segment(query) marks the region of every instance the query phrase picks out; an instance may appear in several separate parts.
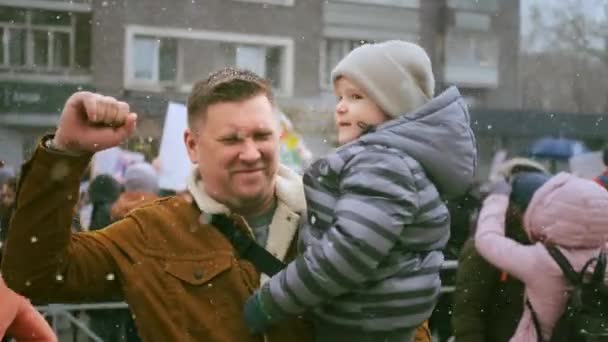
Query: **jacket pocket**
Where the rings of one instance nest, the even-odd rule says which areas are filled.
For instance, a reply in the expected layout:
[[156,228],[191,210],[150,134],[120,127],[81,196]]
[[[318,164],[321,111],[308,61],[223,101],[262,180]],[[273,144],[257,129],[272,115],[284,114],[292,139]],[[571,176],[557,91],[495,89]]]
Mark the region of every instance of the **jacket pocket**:
[[213,255],[208,257],[195,260],[167,260],[165,267],[165,271],[171,275],[187,283],[195,286],[204,284],[212,280],[221,274],[229,270],[232,265],[232,259],[230,255]]
[[[168,280],[167,285],[174,298],[168,309],[173,312],[181,327],[191,339],[185,339],[191,341],[246,341],[247,331],[241,319],[234,319],[240,317],[243,306],[250,293],[246,285],[237,262],[230,253],[223,253],[209,253],[189,258],[173,258],[165,259],[164,271]],[[218,329],[221,325],[222,329]]]

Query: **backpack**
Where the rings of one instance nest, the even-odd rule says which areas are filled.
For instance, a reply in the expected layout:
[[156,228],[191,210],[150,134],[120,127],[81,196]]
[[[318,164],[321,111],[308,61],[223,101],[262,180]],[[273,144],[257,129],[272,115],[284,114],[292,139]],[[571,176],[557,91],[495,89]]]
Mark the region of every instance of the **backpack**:
[[[526,304],[531,311],[538,338],[537,342],[575,342],[598,341],[608,341],[608,287],[605,283],[606,269],[606,253],[603,249],[598,256],[587,261],[581,271],[577,273],[563,254],[554,246],[545,246],[549,253],[559,266],[572,288],[569,293],[565,311],[555,325],[550,341],[543,340],[537,315],[530,302],[526,299]],[[586,271],[594,261],[596,262],[595,269],[591,277],[586,276]]]

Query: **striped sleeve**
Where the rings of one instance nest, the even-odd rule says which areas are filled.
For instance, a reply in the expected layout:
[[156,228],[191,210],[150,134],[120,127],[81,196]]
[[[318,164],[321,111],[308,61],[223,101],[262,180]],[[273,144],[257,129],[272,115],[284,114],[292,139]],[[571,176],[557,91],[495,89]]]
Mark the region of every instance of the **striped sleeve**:
[[419,206],[418,196],[411,171],[404,159],[399,156],[379,151],[365,151],[352,158],[346,165],[339,181],[340,196],[334,209],[335,224],[327,230],[319,242],[308,247],[304,254],[295,259],[287,268],[273,277],[263,288],[262,297],[266,305],[283,314],[293,314],[305,311],[309,308],[356,289],[373,276],[379,265],[389,254],[394,245],[398,242],[405,226],[412,223]]

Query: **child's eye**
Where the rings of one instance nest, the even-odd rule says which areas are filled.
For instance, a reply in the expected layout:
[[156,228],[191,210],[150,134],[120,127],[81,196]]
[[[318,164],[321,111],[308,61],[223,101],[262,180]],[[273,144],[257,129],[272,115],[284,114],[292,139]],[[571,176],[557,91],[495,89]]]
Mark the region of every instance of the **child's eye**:
[[352,99],[357,100],[363,99],[363,96],[362,96],[358,94],[352,94],[351,97]]
[[341,96],[336,96],[336,99],[338,102],[342,100],[343,97]]

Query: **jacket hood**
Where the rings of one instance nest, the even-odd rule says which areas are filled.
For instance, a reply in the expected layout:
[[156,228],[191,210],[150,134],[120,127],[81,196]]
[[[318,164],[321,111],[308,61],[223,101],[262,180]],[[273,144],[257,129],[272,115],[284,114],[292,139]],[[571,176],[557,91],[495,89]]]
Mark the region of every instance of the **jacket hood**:
[[453,198],[464,194],[473,184],[477,162],[477,150],[475,137],[470,125],[470,117],[464,100],[456,87],[451,87],[415,111],[406,114],[380,125],[373,131],[361,137],[363,143],[383,145],[398,149],[417,160],[423,167],[444,198]]
[[118,199],[114,204],[111,209],[111,216],[112,220],[118,220],[124,218],[132,210],[142,206],[159,198],[156,194],[148,192],[138,191],[128,191],[123,193],[122,193]]
[[536,191],[524,215],[524,227],[531,241],[540,241],[569,248],[592,248],[604,246],[608,240],[608,191],[592,181],[578,177],[568,173],[561,173],[553,177]]

